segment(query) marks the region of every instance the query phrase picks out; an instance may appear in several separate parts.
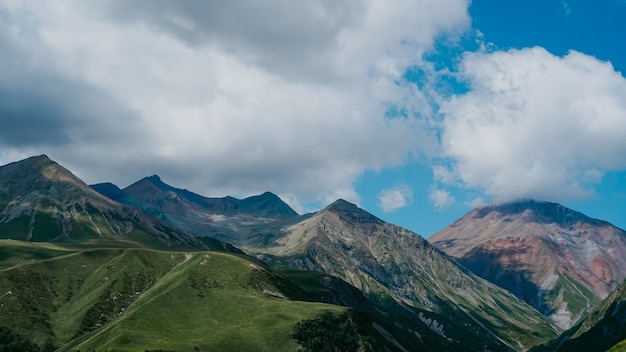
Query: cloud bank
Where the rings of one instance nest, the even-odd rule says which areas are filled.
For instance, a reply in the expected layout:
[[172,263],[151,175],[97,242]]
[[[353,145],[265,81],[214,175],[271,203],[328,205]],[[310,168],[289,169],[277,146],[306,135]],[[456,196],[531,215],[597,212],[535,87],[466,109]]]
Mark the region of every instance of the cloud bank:
[[287,1],[94,1],[65,0],[46,3],[31,1],[3,1],[0,5],[0,45],[4,59],[0,67],[0,114],[3,126],[0,132],[1,163],[42,152],[68,167],[89,183],[112,181],[123,187],[146,175],[157,173],[167,182],[207,195],[246,195],[270,190],[301,202],[339,199],[359,200],[352,183],[364,170],[404,164],[434,144],[424,116],[431,110],[423,93],[402,78],[408,67],[421,64],[422,56],[439,36],[459,34],[469,26],[468,0],[371,2],[355,1],[310,1],[304,4]]
[[535,198],[557,200],[583,199],[593,193],[593,188],[607,171],[626,169],[626,79],[609,64],[573,50],[563,57],[554,56],[542,48],[535,48],[484,53],[467,53],[461,62],[459,74],[469,85],[468,93],[452,97],[442,105],[441,147],[444,160],[435,172],[442,183],[481,190],[497,202],[523,198]]

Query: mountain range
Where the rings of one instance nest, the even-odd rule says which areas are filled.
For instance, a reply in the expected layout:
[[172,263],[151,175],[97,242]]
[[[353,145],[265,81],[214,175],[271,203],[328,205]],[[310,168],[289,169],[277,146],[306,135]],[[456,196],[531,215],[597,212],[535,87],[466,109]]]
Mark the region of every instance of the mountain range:
[[283,221],[299,215],[277,196],[270,192],[240,200],[232,197],[214,198],[204,197],[184,189],[175,188],[162,182],[159,176],[154,175],[142,179],[122,190],[115,185],[108,183],[92,185],[93,189],[114,200],[141,209],[145,212],[197,236],[208,236],[228,242],[240,247],[252,246],[269,241],[264,235],[271,237],[270,232],[281,227]]
[[[147,177],[123,189],[109,183],[90,186],[44,155],[0,167],[0,239],[0,276],[0,338],[0,345],[9,340],[37,350],[109,349],[126,351],[171,349],[204,350],[258,350],[469,351],[524,351],[532,347],[564,345],[558,338],[571,340],[592,332],[602,319],[589,320],[583,332],[557,336],[573,320],[592,316],[599,309],[618,311],[610,302],[623,276],[619,270],[620,234],[607,223],[585,217],[557,204],[531,201],[477,209],[427,241],[417,234],[384,221],[342,199],[315,213],[299,215],[271,192],[243,199],[206,197],[165,184],[157,175]],[[525,227],[541,228],[559,251],[551,252],[529,240],[538,237]],[[534,272],[523,255],[543,262],[547,272]],[[587,261],[568,266],[554,258],[554,266],[544,255]],[[505,242],[513,255],[506,261],[500,249]],[[611,247],[616,259],[599,258]],[[607,270],[601,271],[600,259],[605,259]],[[621,335],[616,334],[611,343],[619,343]],[[528,242],[517,248],[508,243]],[[185,341],[173,337],[185,334]],[[523,248],[539,248],[526,253]],[[489,268],[481,272],[481,262]]]
[[[545,318],[504,290],[477,277],[431,245],[419,235],[383,221],[352,204],[343,200],[338,200],[319,212],[300,216],[292,211],[285,211],[288,206],[271,193],[239,200],[232,198],[206,198],[164,183],[156,176],[145,178],[122,190],[115,186],[93,185],[95,190],[112,190],[113,196],[129,205],[136,206],[172,224],[185,224],[185,229],[198,236],[210,235],[224,241],[228,241],[273,267],[322,272],[336,276],[360,290],[372,301],[397,315],[420,322],[436,332],[457,350],[474,350],[489,346],[497,350],[524,349],[536,344],[538,340],[557,335],[557,330]],[[252,201],[263,202],[264,206],[251,206]],[[264,208],[264,214],[250,210]]]
[[162,221],[158,221],[136,208],[125,206],[106,197],[95,191],[62,166],[52,161],[45,154],[3,166],[0,170],[0,238],[22,240],[36,242],[60,242],[81,244],[86,246],[96,241],[98,246],[105,242],[112,246],[145,246],[162,249],[210,249],[202,241]]

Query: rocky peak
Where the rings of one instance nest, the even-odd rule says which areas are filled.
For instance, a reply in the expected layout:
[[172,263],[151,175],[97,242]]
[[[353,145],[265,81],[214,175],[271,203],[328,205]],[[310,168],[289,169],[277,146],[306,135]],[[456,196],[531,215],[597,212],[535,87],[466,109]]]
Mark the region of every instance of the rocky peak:
[[124,191],[114,184],[109,182],[105,183],[101,183],[92,185],[89,186],[99,193],[109,198],[118,202],[122,201],[125,195]]
[[0,167],[0,189],[12,196],[21,195],[34,191],[39,191],[46,190],[52,193],[56,197],[66,198],[77,191],[84,192],[92,192],[91,188],[67,169],[55,162],[51,160],[45,155],[40,155],[32,157]]
[[246,198],[241,201],[241,209],[250,213],[261,214],[264,216],[283,218],[293,217],[298,215],[293,209],[274,193],[268,191],[263,193],[263,194]]
[[49,158],[46,154],[40,154],[42,155],[34,156],[30,157],[18,162],[14,163],[14,164],[18,163],[23,165],[27,165],[31,167],[44,167],[53,164],[57,164]]
[[147,197],[147,199],[153,199],[156,195],[160,195],[162,191],[168,190],[167,185],[161,181],[160,177],[156,175],[146,177],[132,184],[124,189],[123,191],[136,197],[140,199]]
[[328,212],[336,214],[345,219],[351,221],[355,221],[359,223],[370,223],[383,224],[384,222],[378,218],[354,204],[342,199],[338,199],[325,208],[322,212]]
[[40,175],[46,168],[57,165],[56,163],[51,160],[44,154],[32,157],[19,161],[10,163],[5,165],[1,167],[2,173],[6,178],[20,177],[21,178],[31,175],[35,176]]
[[507,221],[516,220],[541,224],[557,224],[562,227],[566,228],[570,228],[576,223],[585,222],[600,226],[610,225],[607,222],[591,218],[579,212],[575,211],[560,204],[546,201],[528,200],[523,200],[499,205],[487,206],[477,209],[472,216],[475,218],[485,218],[491,216],[499,217]]

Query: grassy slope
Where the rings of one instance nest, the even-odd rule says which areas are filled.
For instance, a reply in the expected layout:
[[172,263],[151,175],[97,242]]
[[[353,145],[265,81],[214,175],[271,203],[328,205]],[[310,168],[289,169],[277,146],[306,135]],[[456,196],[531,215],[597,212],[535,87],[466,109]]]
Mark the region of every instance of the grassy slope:
[[[130,249],[96,249],[67,254],[31,263],[22,264],[0,270],[0,324],[41,345],[52,342],[62,350],[82,350],[103,349],[125,351],[160,349],[193,350],[195,346],[201,350],[246,350],[273,351],[297,349],[297,343],[290,337],[292,327],[299,321],[312,318],[325,311],[341,311],[345,308],[325,304],[301,302],[277,297],[285,294],[281,289],[284,285],[270,272],[243,257],[214,252],[198,252],[188,253]],[[46,253],[51,256],[58,254],[56,247]]]
[[608,352],[622,352],[626,351],[626,340],[624,340],[622,341],[611,348]]
[[318,272],[283,269],[279,272],[309,291],[313,296],[322,297],[343,297],[345,301],[340,304],[357,308],[361,311],[366,312],[369,318],[382,330],[393,337],[392,344],[395,348],[400,345],[408,349],[439,351],[461,350],[466,351],[472,349],[467,346],[460,347],[439,335],[418,318],[419,310],[413,310],[407,306],[401,306],[389,295],[393,294],[381,286],[381,291],[368,297],[362,292],[338,278],[330,275]]
[[36,243],[11,240],[4,240],[0,239],[0,269],[2,269],[17,265],[68,254],[76,250],[64,246],[51,243]]

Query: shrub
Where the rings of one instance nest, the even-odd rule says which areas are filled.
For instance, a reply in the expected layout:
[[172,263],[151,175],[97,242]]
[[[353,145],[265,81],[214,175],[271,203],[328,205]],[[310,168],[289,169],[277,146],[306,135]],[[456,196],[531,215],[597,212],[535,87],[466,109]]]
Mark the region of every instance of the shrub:
[[366,330],[367,321],[360,315],[352,311],[347,311],[340,315],[336,315],[330,312],[322,314],[314,319],[301,321],[295,325],[292,336],[299,342],[304,351],[338,352],[342,352],[362,350],[366,351],[371,350],[371,338],[366,335]]

